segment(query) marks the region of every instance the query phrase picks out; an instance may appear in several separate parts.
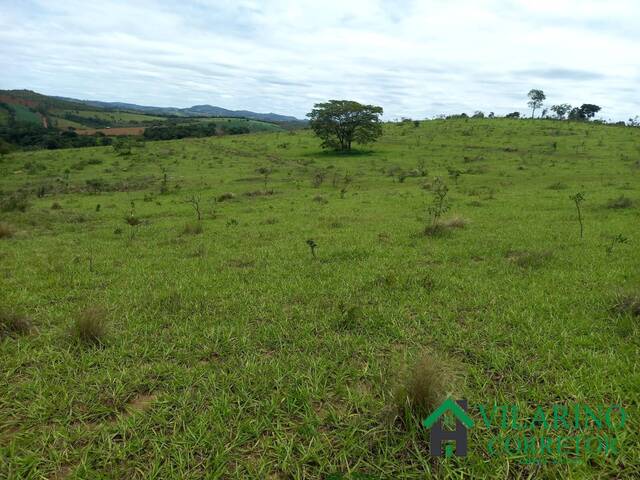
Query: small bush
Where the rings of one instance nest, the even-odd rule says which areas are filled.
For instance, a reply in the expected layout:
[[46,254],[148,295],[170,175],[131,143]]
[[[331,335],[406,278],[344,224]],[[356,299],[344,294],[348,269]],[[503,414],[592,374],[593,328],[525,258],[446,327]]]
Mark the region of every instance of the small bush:
[[199,222],[190,222],[186,223],[183,229],[182,233],[186,235],[195,235],[203,233],[203,228],[201,223]]
[[72,335],[80,342],[87,345],[98,345],[103,344],[107,331],[106,327],[107,313],[105,309],[99,306],[89,307],[79,312],[75,319],[72,331]]
[[313,201],[322,204],[327,204],[328,202],[328,200],[322,196],[320,195],[318,195],[313,198]]
[[51,209],[54,210],[58,210],[62,209],[62,207],[58,202],[54,202],[51,206]]
[[234,193],[230,192],[226,192],[217,197],[217,201],[220,202],[221,202],[234,199],[236,197]]
[[556,182],[548,187],[549,189],[554,190],[564,190],[569,188],[567,184],[562,182]]
[[15,233],[12,227],[6,223],[0,222],[0,239],[7,238],[11,238],[14,234]]
[[394,396],[400,417],[407,420],[414,418],[424,419],[431,413],[454,391],[457,378],[456,374],[448,364],[432,354],[424,353],[402,376],[400,384],[397,389]]
[[7,309],[0,309],[0,340],[5,337],[17,335],[25,335],[31,332],[32,328],[32,324],[29,318],[24,315],[6,310]]
[[629,198],[623,195],[615,199],[612,199],[607,202],[607,208],[612,209],[622,209],[631,208],[633,205],[633,201]]

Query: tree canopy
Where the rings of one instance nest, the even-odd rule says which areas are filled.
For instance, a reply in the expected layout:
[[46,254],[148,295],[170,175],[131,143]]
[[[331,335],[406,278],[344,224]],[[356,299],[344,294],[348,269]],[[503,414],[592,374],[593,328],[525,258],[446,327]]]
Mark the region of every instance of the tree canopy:
[[342,100],[331,100],[327,102],[315,104],[313,110],[306,115],[310,120],[310,126],[316,134],[322,139],[324,148],[332,148],[342,151],[351,151],[352,142],[362,144],[373,143],[382,133],[382,124],[380,118],[383,112],[383,107],[371,105],[364,105],[354,101]]
[[592,118],[595,114],[601,110],[600,106],[592,104],[584,104],[579,107],[575,107],[570,111],[569,116],[569,120],[579,120],[583,121]]
[[528,105],[532,109],[532,113],[531,118],[534,118],[535,110],[542,106],[543,103],[546,98],[546,96],[542,90],[537,89],[533,89],[529,91],[528,96],[529,100]]

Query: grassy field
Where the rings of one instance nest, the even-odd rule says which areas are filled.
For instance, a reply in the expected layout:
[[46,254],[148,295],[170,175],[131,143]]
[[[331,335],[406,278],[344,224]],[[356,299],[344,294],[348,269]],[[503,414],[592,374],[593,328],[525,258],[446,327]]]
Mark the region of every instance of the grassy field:
[[[111,147],[9,154],[0,161],[0,188],[6,211],[1,212],[0,279],[2,319],[25,318],[0,340],[0,478],[340,478],[636,478],[640,475],[638,406],[640,383],[638,368],[640,292],[640,130],[578,123],[495,119],[434,121],[385,126],[385,135],[369,149],[346,156],[322,151],[310,132],[270,133],[149,143],[119,157]],[[622,403],[629,415],[619,436],[619,453],[578,459],[575,463],[525,463],[519,454],[491,456],[484,445],[492,432],[480,425],[470,430],[468,457],[431,458],[421,415],[401,406],[403,386],[431,370],[411,370],[427,362],[455,370],[423,379],[429,389],[477,404],[517,404],[524,413],[532,406],[580,402],[592,405]],[[447,183],[449,206],[439,235],[425,235],[437,176]],[[78,335],[103,321],[106,331],[95,345]],[[568,197],[582,192],[583,239],[574,202]],[[20,212],[18,189],[28,192],[29,207]],[[272,170],[267,177],[256,171],[263,167]]]
[[19,122],[25,122],[38,124],[42,124],[41,117],[36,113],[27,107],[22,105],[14,104],[10,107],[14,112],[15,116],[15,120]]
[[94,118],[111,122],[113,124],[126,124],[152,122],[159,123],[166,121],[166,117],[155,116],[118,111],[92,110],[70,110],[53,110],[52,113],[57,116],[63,118],[65,113],[70,113],[70,114],[85,118]]

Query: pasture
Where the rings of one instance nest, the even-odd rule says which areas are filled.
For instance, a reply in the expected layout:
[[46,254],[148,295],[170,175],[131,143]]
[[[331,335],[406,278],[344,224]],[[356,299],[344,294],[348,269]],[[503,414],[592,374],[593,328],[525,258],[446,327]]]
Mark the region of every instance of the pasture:
[[[111,147],[14,153],[0,159],[1,222],[0,255],[0,404],[0,478],[341,478],[636,478],[640,473],[638,349],[640,345],[640,129],[571,122],[489,119],[389,123],[381,140],[348,156],[323,151],[309,130],[141,143],[128,155],[117,155]],[[446,367],[442,381],[423,379],[438,393],[488,404],[516,404],[525,412],[531,405],[578,402],[594,405],[621,403],[629,413],[615,454],[564,462],[525,463],[519,454],[490,455],[483,443],[491,432],[480,425],[469,431],[469,454],[463,458],[430,458],[421,415],[401,407],[403,388],[421,360]],[[427,235],[437,176],[448,187],[441,231]],[[582,193],[583,239],[572,194]],[[100,325],[93,342],[81,333],[86,323]]]

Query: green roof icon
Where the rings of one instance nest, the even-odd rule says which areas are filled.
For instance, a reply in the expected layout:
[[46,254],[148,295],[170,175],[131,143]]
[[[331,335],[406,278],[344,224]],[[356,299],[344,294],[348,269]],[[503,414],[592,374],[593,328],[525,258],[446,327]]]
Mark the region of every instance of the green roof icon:
[[474,426],[474,421],[453,399],[447,398],[432,414],[423,421],[423,425],[427,428],[429,428],[436,423],[439,418],[444,415],[447,411],[451,411],[456,418],[467,428]]

